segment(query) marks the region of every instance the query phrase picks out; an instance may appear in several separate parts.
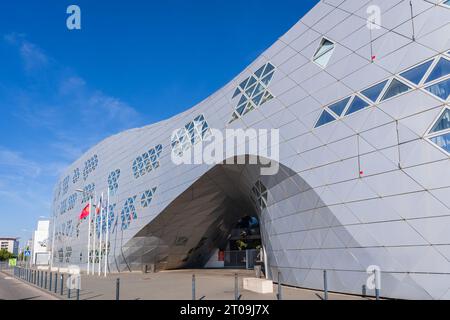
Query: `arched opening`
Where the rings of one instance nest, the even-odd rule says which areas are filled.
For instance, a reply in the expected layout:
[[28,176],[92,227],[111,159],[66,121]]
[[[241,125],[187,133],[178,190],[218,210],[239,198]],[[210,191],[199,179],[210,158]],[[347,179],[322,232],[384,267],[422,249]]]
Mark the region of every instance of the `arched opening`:
[[[212,259],[223,260],[223,267],[252,267],[257,259],[261,262],[264,243],[260,228],[260,222],[261,218],[267,210],[268,194],[268,189],[261,180],[266,180],[266,184],[274,184],[289,178],[295,173],[286,168],[280,168],[280,172],[274,176],[261,177],[261,165],[243,164],[225,164],[216,165],[188,186],[180,186],[180,195],[123,247],[123,253],[122,258],[118,258],[119,271],[136,270],[141,270],[143,265],[154,266],[155,271],[170,269],[212,267],[208,262]],[[213,268],[221,266],[217,263]]]

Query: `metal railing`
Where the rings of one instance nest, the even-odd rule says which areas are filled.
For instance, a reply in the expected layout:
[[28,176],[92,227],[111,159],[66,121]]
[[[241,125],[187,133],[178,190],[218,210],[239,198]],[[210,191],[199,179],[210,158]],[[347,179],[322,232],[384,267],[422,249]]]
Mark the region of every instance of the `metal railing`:
[[230,251],[224,251],[224,264],[226,268],[238,268],[253,269],[259,259],[260,250],[253,249],[251,250],[246,250],[238,251],[240,250]]
[[[31,269],[20,267],[7,267],[4,263],[0,266],[5,268],[1,270],[12,270],[13,276],[41,289],[55,295],[63,297],[67,295],[67,299],[73,299],[80,300],[80,281],[75,289],[69,285],[68,278],[64,278],[66,274],[48,270]],[[276,300],[283,300],[283,276],[280,270],[274,270],[274,280],[276,284]],[[330,275],[332,276],[332,272],[327,272],[327,270],[323,270],[323,296],[319,298],[325,301],[329,299],[329,288],[328,284]],[[233,277],[234,283],[234,300],[240,300],[242,296],[240,289],[241,280],[236,272]],[[195,275],[192,275],[192,285],[191,292],[192,300],[197,300],[197,280]],[[115,282],[115,300],[120,300],[120,278],[115,278],[110,280]],[[379,301],[382,293],[378,284],[374,290],[374,298]],[[376,283],[380,279],[381,274],[374,271],[373,275]],[[366,285],[363,285],[362,297],[367,297],[367,292]],[[242,250],[241,254],[247,253]],[[205,295],[199,299],[204,299]],[[243,257],[241,255],[237,257]]]
[[9,266],[9,262],[7,261],[0,261],[0,271],[4,271],[13,270],[11,269],[14,268]]

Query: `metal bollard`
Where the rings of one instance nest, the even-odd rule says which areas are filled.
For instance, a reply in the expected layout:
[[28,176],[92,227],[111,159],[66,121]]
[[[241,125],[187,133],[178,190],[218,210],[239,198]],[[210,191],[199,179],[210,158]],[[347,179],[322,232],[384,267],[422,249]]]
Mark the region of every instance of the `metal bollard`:
[[52,291],[52,282],[53,276],[52,272],[50,272],[49,277],[49,291]]
[[44,273],[45,272],[41,271],[41,282],[40,287],[43,288],[44,277]]
[[46,270],[45,275],[44,289],[47,289],[47,284],[48,276],[47,278],[48,274]]
[[362,297],[364,297],[364,299],[367,295],[367,289],[366,285],[363,285],[362,288]]
[[37,286],[39,286],[40,280],[40,272],[41,271],[37,270],[37,284],[36,282]]
[[379,285],[380,279],[378,278],[379,276],[377,272],[377,270],[372,271],[374,272],[375,282],[375,288],[376,300],[380,300],[380,290]]
[[327,272],[325,269],[323,273],[324,283],[324,300],[328,300],[328,291],[327,276]]
[[119,301],[120,297],[120,280],[118,277],[116,280],[116,301]]
[[192,275],[192,300],[194,300],[195,302],[196,298],[196,280],[195,275]]
[[59,274],[55,273],[55,280],[54,291],[55,295],[57,293],[58,281],[58,275]]
[[77,289],[77,293],[76,300],[78,300],[79,302],[80,298],[80,289],[79,288]]
[[239,289],[238,285],[239,287],[238,280],[238,275],[236,272],[235,277],[235,300],[239,300]]
[[69,286],[68,288],[68,293],[67,296],[69,300],[71,297],[71,290]]
[[281,277],[281,273],[282,272],[278,271],[278,291],[277,298],[278,300],[282,300],[282,294]]
[[60,295],[63,295],[63,291],[64,293],[63,288],[64,280],[64,276],[65,275],[61,274],[60,279]]

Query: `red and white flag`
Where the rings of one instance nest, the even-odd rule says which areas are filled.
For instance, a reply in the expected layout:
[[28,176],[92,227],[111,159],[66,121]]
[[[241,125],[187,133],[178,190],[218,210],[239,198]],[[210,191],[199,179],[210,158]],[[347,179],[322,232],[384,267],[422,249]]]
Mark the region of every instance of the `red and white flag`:
[[90,212],[90,205],[88,204],[82,211],[79,217],[79,220],[82,220],[89,216]]

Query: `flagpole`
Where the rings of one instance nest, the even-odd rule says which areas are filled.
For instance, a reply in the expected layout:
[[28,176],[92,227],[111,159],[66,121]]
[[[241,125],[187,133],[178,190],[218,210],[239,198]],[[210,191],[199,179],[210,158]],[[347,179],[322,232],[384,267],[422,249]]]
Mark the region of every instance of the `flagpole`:
[[[92,270],[91,274],[94,275],[95,273],[95,264],[97,255],[96,254],[96,229],[97,211],[96,213],[97,208],[97,204],[95,204],[94,217],[94,223],[93,242],[93,255]],[[96,193],[93,194],[95,194],[94,199],[94,203],[96,203]]]
[[108,186],[107,195],[106,214],[106,224],[105,247],[105,256],[104,275],[106,278],[107,274],[108,256],[109,234],[109,208],[110,194],[110,190]]
[[91,235],[90,237],[91,229],[91,221],[92,203],[92,199],[90,199],[89,202],[89,214],[88,231],[88,253],[87,258],[88,256],[87,267],[87,273],[89,276],[90,266],[90,249]]
[[101,274],[101,270],[102,264],[101,266],[102,258],[102,249],[103,231],[103,192],[102,192],[100,200],[100,210],[99,215],[100,213],[100,230],[99,249],[99,255],[98,272],[98,276],[102,275]]

